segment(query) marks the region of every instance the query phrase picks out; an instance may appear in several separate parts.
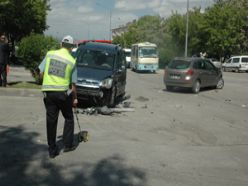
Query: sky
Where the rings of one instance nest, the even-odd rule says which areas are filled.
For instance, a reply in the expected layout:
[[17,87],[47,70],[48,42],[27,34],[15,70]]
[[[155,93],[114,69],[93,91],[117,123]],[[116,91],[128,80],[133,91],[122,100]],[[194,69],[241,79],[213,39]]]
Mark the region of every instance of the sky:
[[[48,12],[47,19],[48,30],[46,30],[45,34],[55,36],[53,37],[61,38],[66,35],[71,35],[75,40],[84,39],[82,40],[93,39],[110,39],[111,34],[110,29],[116,28],[127,23],[146,15],[159,15],[162,17],[169,17],[174,11],[183,14],[187,12],[187,0],[50,0],[51,11]],[[213,0],[189,0],[189,8],[197,7],[201,7],[203,10],[213,4]]]

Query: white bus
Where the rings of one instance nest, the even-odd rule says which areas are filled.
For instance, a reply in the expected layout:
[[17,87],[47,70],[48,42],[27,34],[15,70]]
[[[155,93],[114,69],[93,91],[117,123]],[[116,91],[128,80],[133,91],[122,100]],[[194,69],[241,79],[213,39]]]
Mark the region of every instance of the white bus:
[[135,71],[147,71],[156,72],[156,71],[158,68],[158,64],[159,60],[158,56],[157,45],[152,43],[146,42],[142,43],[137,43],[132,45],[131,52],[131,69]]

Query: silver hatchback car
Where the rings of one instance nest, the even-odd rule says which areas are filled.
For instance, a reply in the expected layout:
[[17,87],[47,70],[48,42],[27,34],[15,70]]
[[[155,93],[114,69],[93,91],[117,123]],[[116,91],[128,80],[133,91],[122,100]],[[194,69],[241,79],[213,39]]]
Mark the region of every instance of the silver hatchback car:
[[164,72],[164,83],[168,91],[172,90],[175,87],[183,87],[190,88],[194,94],[199,92],[201,88],[206,87],[212,87],[216,88],[221,89],[224,87],[224,80],[222,74],[222,72],[220,68],[216,68],[210,61],[209,59],[196,58],[192,57],[194,58],[176,58],[171,61],[165,69]]

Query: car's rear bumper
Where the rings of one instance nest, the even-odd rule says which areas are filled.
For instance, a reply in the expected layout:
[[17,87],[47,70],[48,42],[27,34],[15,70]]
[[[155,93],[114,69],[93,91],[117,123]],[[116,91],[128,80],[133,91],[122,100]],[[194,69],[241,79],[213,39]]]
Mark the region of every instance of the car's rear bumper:
[[165,86],[171,86],[180,87],[191,88],[193,85],[193,81],[192,80],[186,81],[187,80],[181,81],[175,81],[165,80],[164,82]]

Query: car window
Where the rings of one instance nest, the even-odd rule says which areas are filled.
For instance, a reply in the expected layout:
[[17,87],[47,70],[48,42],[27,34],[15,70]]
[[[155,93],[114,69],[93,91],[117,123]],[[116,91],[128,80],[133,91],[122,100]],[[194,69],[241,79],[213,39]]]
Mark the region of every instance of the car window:
[[213,64],[208,61],[203,61],[205,62],[205,66],[206,70],[214,70],[215,68]]
[[87,49],[82,51],[77,54],[77,64],[80,66],[86,66],[96,68],[104,69],[108,70],[113,69],[114,57],[114,55],[110,53],[103,51],[89,50]]
[[232,62],[235,63],[239,63],[240,58],[233,58]]
[[195,61],[193,65],[193,68],[196,69],[201,69],[202,63],[201,65],[201,61]]
[[189,67],[191,63],[189,61],[179,60],[173,60],[168,64],[168,68],[173,69],[185,69],[189,68]]
[[248,63],[248,57],[244,57],[241,59],[242,63]]
[[198,61],[196,62],[197,64],[197,69],[205,70],[206,68],[205,64],[203,60]]

